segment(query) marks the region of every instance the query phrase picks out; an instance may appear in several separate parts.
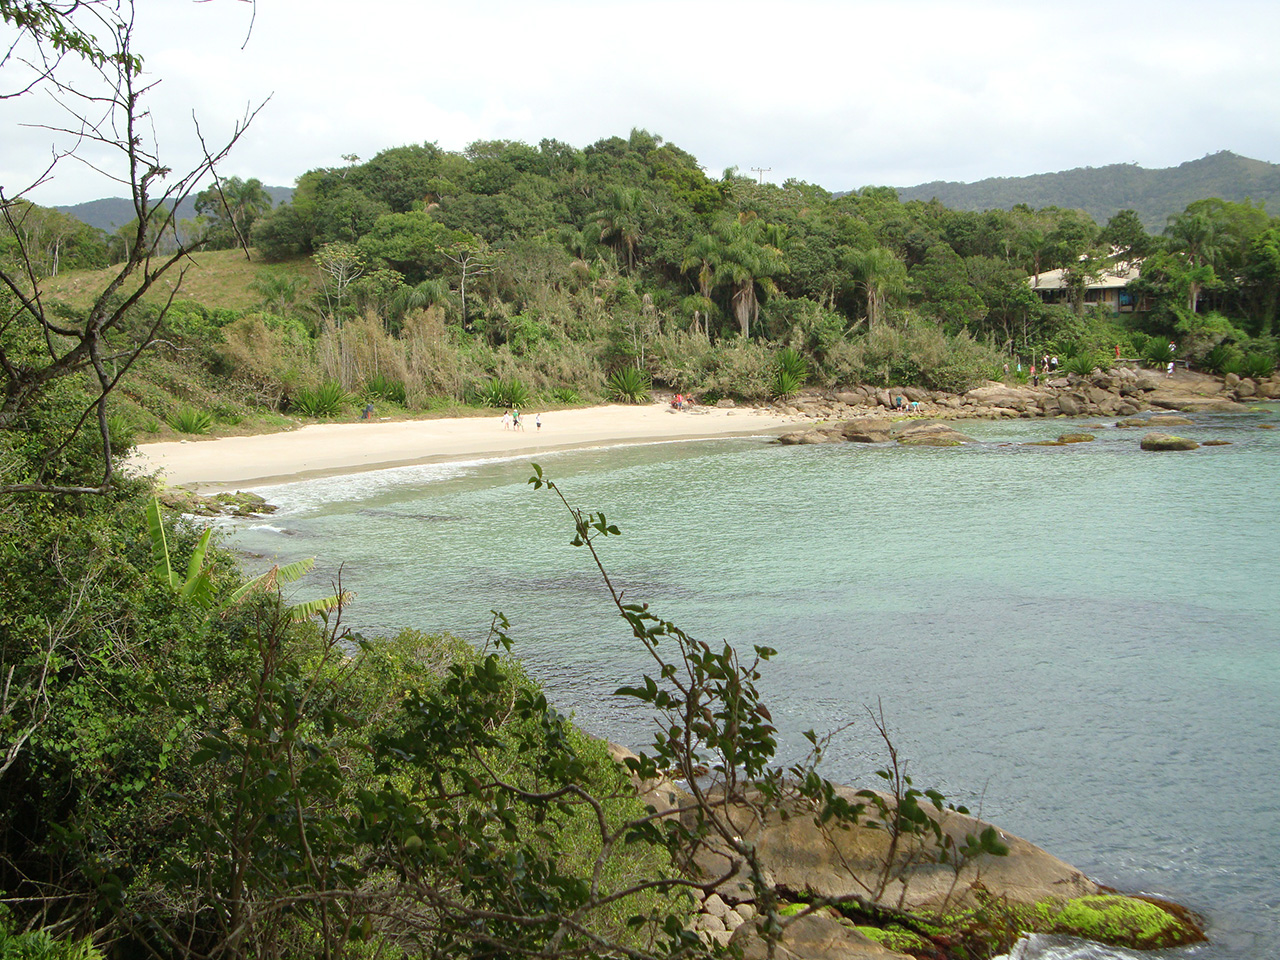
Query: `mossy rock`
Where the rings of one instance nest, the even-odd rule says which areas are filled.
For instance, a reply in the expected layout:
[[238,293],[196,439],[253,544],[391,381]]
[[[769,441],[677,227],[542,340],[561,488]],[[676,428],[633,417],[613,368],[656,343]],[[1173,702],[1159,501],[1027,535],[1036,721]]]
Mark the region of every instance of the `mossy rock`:
[[1196,441],[1163,433],[1150,433],[1143,437],[1140,445],[1142,450],[1149,451],[1181,451],[1198,449],[1199,445]]
[[1150,422],[1147,418],[1134,417],[1117,420],[1116,427],[1120,428],[1143,427],[1149,426]]
[[940,436],[923,435],[919,436],[900,437],[897,442],[902,445],[915,446],[948,447],[962,446],[964,441],[948,437]]
[[1207,440],[1202,442],[1201,446],[1210,446],[1231,445],[1232,441],[1218,440]]
[[1067,444],[1091,442],[1096,439],[1093,434],[1083,433],[1069,433],[1058,436],[1058,443]]
[[874,942],[899,953],[917,955],[929,955],[936,950],[936,945],[921,935],[897,926],[879,927],[859,925],[855,927],[861,934]]
[[1148,422],[1153,426],[1165,426],[1192,425],[1196,422],[1185,417],[1169,414],[1152,416]]
[[202,516],[243,516],[273,513],[278,508],[256,494],[238,491],[206,496],[178,487],[169,487],[157,495],[160,502],[174,511],[184,514]]
[[1259,429],[1272,430],[1277,429],[1277,424],[1258,424]]
[[1162,949],[1202,942],[1206,939],[1197,919],[1188,911],[1175,905],[1147,899],[1109,894],[1102,894],[1077,898],[1060,903],[1044,903],[1037,906],[1039,932],[1071,935],[1116,946],[1140,950]]

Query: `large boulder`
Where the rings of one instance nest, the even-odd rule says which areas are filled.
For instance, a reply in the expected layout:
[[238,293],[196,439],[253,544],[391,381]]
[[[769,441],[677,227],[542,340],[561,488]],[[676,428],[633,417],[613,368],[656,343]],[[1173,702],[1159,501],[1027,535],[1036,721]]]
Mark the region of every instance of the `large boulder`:
[[1057,399],[1059,409],[1062,414],[1069,417],[1079,416],[1082,412],[1080,405],[1072,395],[1062,394]]
[[947,423],[936,421],[911,421],[894,424],[892,432],[900,444],[915,445],[951,446],[970,442],[974,442],[972,438],[957,431]]
[[[889,949],[876,943],[857,930],[853,924],[828,910],[797,918],[788,925],[773,954],[777,960],[911,960],[910,956]],[[743,960],[766,960],[769,954],[767,945],[756,924],[741,925],[732,938],[733,943],[741,947]]]
[[839,425],[839,433],[847,441],[866,443],[875,443],[888,442],[890,438],[890,424],[885,420],[873,417],[863,417],[846,421]]
[[840,441],[840,437],[820,429],[809,429],[789,432],[779,436],[776,442],[786,445],[801,445],[820,444]]
[[1152,432],[1143,437],[1140,444],[1141,450],[1152,451],[1180,451],[1197,449],[1199,445],[1196,441],[1167,434]]
[[[1047,900],[1064,900],[1098,893],[1100,888],[1075,868],[1025,840],[1001,831],[998,836],[1010,851],[1005,857],[981,854],[957,871],[952,864],[939,862],[935,846],[913,838],[900,838],[888,880],[879,880],[890,857],[890,833],[861,824],[844,830],[833,824],[818,825],[812,812],[791,807],[783,817],[775,807],[750,809],[735,804],[734,821],[740,826],[742,840],[755,846],[767,884],[774,889],[789,891],[796,895],[831,897],[857,896],[914,911],[940,909],[949,905],[978,902],[980,890],[1015,903],[1031,904]],[[940,813],[927,803],[920,805],[958,846],[992,826],[971,816],[950,811]],[[729,902],[753,899],[754,894],[746,875],[739,870],[721,885],[719,893]],[[712,849],[700,853],[696,862],[706,877],[728,874],[731,859]],[[836,787],[837,794],[851,803],[865,803],[851,787]]]
[[1029,404],[1035,404],[1039,398],[1039,392],[1030,388],[1012,387],[997,383],[990,382],[986,385],[971,389],[964,394],[965,398],[982,405],[1002,407],[1019,411],[1025,410]]

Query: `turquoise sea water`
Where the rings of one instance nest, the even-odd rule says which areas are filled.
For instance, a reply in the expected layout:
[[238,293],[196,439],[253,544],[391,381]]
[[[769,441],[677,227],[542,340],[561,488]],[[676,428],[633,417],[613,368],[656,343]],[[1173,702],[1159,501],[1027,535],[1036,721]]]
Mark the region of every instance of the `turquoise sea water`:
[[[844,783],[862,780],[880,763],[865,711],[879,702],[916,777],[1111,886],[1173,897],[1208,916],[1212,944],[1180,955],[1241,959],[1280,956],[1280,511],[1280,432],[1259,428],[1280,421],[1273,409],[1198,418],[1179,435],[1232,442],[1187,453],[1141,454],[1141,430],[1097,429],[1097,442],[1063,447],[1027,446],[1091,421],[964,423],[979,444],[956,449],[837,445],[783,447],[754,439],[621,447],[543,456],[538,461],[577,506],[606,513],[624,532],[603,547],[615,583],[700,638],[776,647],[763,684],[787,750],[798,756],[801,731],[854,724],[831,749],[827,775]],[[449,629],[482,643],[493,608],[510,617],[517,651],[556,702],[594,733],[636,746],[649,739],[649,720],[610,694],[649,667],[615,614],[585,551],[570,548],[571,526],[558,501],[527,486],[527,459],[400,469],[261,489],[281,509],[275,517],[234,527],[232,546],[265,557],[318,556],[314,593],[327,593],[334,576],[358,595],[349,622],[370,636],[408,626]],[[1115,957],[1119,953],[1042,949],[1045,957]]]

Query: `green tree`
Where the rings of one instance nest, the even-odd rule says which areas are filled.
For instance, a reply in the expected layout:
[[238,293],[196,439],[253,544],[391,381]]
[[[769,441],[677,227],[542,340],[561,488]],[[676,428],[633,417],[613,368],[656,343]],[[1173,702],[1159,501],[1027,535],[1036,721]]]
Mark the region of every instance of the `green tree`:
[[246,181],[235,176],[216,180],[214,184],[196,195],[195,210],[209,218],[210,224],[208,243],[212,248],[224,248],[237,245],[248,249],[253,223],[272,209],[272,200],[259,179],[253,178]]
[[869,326],[874,329],[883,319],[886,306],[894,298],[904,295],[908,290],[906,268],[901,259],[885,247],[875,246],[869,248],[851,251],[846,258],[847,267],[855,284],[865,294],[866,312]]
[[590,216],[599,228],[599,241],[612,245],[618,253],[626,270],[632,273],[638,260],[643,231],[641,219],[645,193],[638,188],[615,186],[609,190],[607,205]]

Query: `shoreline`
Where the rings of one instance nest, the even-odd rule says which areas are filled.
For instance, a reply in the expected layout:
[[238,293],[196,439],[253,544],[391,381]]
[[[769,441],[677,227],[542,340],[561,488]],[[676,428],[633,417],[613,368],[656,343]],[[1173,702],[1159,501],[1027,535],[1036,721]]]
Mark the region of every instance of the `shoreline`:
[[1280,375],[1261,385],[1228,382],[1210,375],[1184,372],[1169,380],[1149,372],[1122,369],[1113,374],[1058,378],[1039,388],[991,381],[958,395],[912,388],[856,388],[842,392],[819,391],[769,405],[694,407],[678,412],[664,395],[645,405],[607,405],[546,411],[540,429],[533,422],[538,411],[525,411],[523,430],[505,429],[498,410],[486,416],[309,424],[291,432],[140,444],[127,466],[157,476],[163,485],[199,493],[224,493],[251,487],[409,466],[490,458],[507,458],[602,446],[752,436],[779,436],[804,423],[812,432],[816,422],[836,422],[868,416],[891,421],[902,417],[903,411],[891,409],[899,390],[912,403],[910,416],[946,420],[1022,417],[1129,417],[1147,411],[1243,409],[1242,400],[1280,396]]
[[701,407],[675,412],[665,400],[641,406],[611,405],[551,411],[542,416],[541,430],[532,424],[533,412],[527,413],[528,427],[520,431],[503,429],[499,412],[492,417],[477,417],[312,424],[290,432],[199,440],[170,441],[139,445],[127,465],[142,472],[156,474],[165,485],[203,493],[227,492],[252,487],[416,465],[495,457],[515,457],[599,446],[778,434],[806,419],[774,409],[750,407]]

